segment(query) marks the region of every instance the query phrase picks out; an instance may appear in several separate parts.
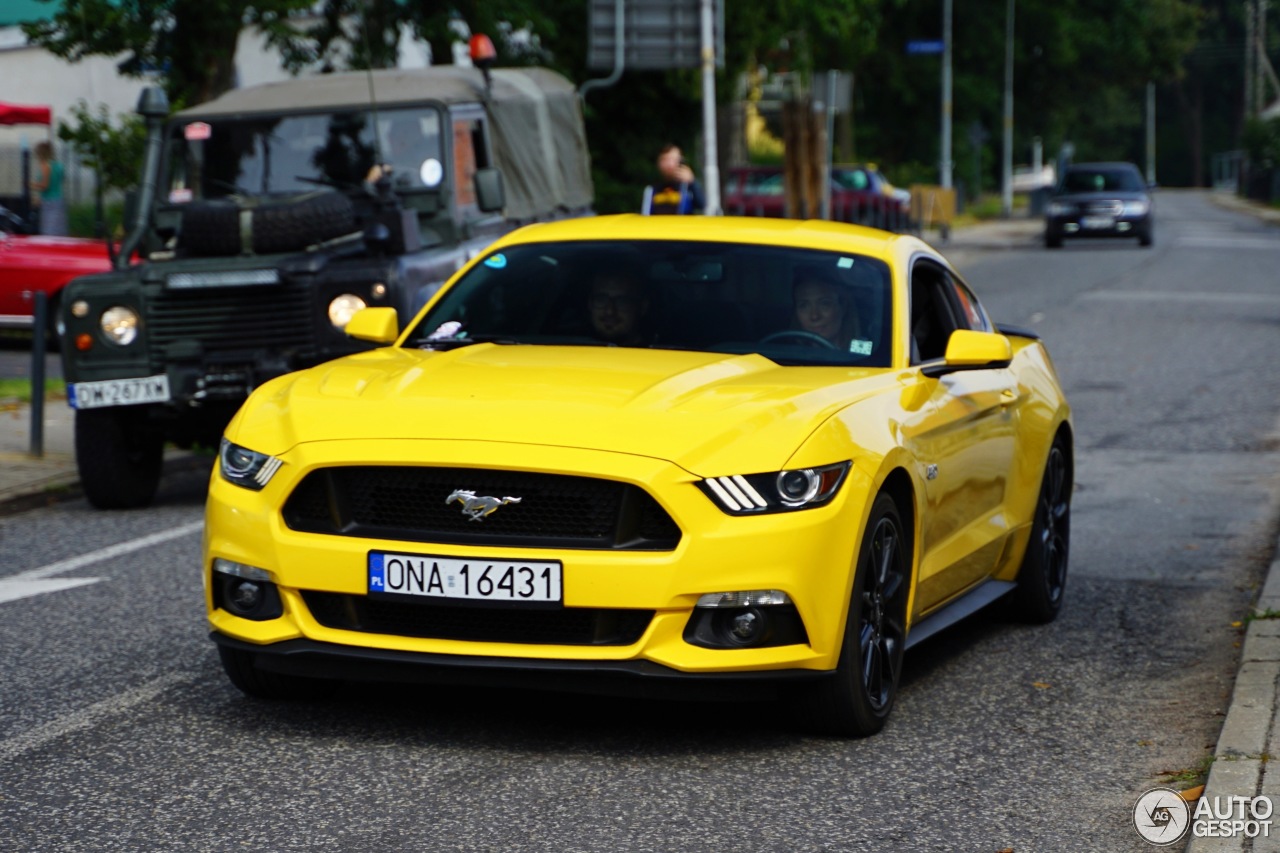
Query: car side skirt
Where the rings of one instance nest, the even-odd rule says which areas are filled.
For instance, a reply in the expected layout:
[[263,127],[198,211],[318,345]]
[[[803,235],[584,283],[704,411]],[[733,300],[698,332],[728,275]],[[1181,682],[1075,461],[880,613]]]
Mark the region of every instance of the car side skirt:
[[912,625],[907,637],[906,648],[909,649],[939,632],[961,621],[1013,591],[1016,585],[1013,581],[986,580]]

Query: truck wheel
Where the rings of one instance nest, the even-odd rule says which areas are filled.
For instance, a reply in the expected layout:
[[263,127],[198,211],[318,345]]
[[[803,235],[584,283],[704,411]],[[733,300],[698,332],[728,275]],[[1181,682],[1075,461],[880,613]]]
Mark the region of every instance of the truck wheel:
[[[310,245],[358,231],[352,201],[340,192],[322,191],[249,200],[219,199],[189,203],[184,210],[179,245],[187,254],[195,256],[221,256],[241,254],[250,248],[253,253],[274,253],[300,250]],[[251,218],[252,247],[242,245],[241,213],[248,213]]]
[[157,489],[163,465],[163,436],[153,427],[147,424],[141,413],[129,408],[112,408],[95,410],[77,410],[75,417],[75,442],[77,469],[85,496],[94,507],[101,509],[128,509],[144,507],[150,504]]

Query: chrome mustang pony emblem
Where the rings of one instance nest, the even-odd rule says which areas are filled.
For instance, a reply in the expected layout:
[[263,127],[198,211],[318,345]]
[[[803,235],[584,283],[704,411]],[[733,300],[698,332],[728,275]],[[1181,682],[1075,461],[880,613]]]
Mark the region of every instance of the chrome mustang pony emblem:
[[458,489],[453,491],[446,501],[446,505],[458,500],[462,505],[462,512],[472,521],[481,521],[502,505],[521,502],[521,498],[508,496],[500,498],[491,496],[483,496],[477,497],[473,490]]

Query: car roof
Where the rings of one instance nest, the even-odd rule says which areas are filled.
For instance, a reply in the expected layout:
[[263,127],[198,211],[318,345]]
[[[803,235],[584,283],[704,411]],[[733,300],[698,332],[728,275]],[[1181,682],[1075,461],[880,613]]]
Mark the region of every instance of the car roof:
[[526,226],[499,240],[494,247],[524,243],[596,240],[661,240],[741,243],[848,252],[889,260],[916,253],[923,253],[942,259],[928,244],[910,235],[893,233],[867,227],[823,220],[805,220],[728,216],[646,216],[635,213],[562,220]]

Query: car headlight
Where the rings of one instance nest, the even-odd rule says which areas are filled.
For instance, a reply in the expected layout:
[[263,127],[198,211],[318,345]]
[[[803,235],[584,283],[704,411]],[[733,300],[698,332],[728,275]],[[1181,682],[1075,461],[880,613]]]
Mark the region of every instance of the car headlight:
[[224,437],[221,442],[219,454],[220,473],[227,481],[252,490],[261,490],[270,480],[282,464],[282,460],[276,457],[250,450],[233,443]]
[[105,309],[100,318],[100,326],[109,341],[121,346],[127,346],[135,341],[138,334],[139,316],[133,309],[118,305]]
[[1123,214],[1129,216],[1138,216],[1146,214],[1149,208],[1148,202],[1140,200],[1123,201]]
[[366,302],[359,295],[345,293],[335,297],[328,305],[328,316],[331,323],[339,330],[344,329],[347,324],[355,313],[367,307]]
[[735,515],[780,512],[812,508],[824,505],[835,496],[849,469],[852,462],[847,461],[826,466],[786,470],[778,472],[725,476],[701,480],[698,485],[724,512]]
[[1061,216],[1073,214],[1074,210],[1073,205],[1060,202],[1050,202],[1047,206],[1047,213],[1052,216]]

